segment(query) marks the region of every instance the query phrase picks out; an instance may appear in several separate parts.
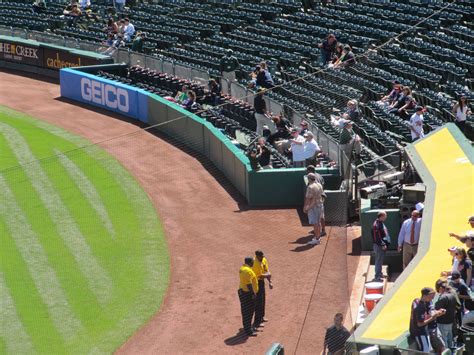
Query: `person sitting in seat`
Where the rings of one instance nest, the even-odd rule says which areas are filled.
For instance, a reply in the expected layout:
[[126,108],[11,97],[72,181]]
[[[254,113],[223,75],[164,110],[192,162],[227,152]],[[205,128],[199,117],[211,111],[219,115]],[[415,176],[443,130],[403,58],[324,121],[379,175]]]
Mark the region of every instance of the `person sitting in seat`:
[[359,136],[353,131],[353,121],[345,121],[344,126],[340,134],[339,143],[347,158],[351,159],[352,155],[352,151],[355,150],[357,158],[361,152],[361,140]]
[[141,53],[142,51],[143,53],[143,45],[146,38],[146,34],[144,32],[138,31],[135,37],[132,42],[131,52],[132,51]]
[[182,106],[184,108],[188,110],[188,111],[192,111],[195,108],[196,104],[196,95],[194,91],[190,90],[187,93],[187,99],[183,101]]
[[64,17],[67,18],[67,26],[71,27],[75,27],[82,14],[82,13],[77,4],[74,0],[73,2],[67,6],[66,7],[63,12]]
[[128,18],[124,18],[126,19],[123,19],[124,23],[123,32],[123,38],[125,42],[131,42],[132,39],[135,33],[135,28]]
[[392,90],[386,95],[381,98],[378,102],[378,104],[384,107],[389,107],[392,103],[396,102],[402,90],[402,87],[399,81],[395,80],[393,83]]
[[390,106],[389,112],[399,116],[402,118],[406,119],[409,117],[408,110],[414,109],[416,105],[416,101],[412,96],[411,88],[407,86],[402,89],[402,93],[398,97],[396,102]]
[[32,6],[32,10],[34,14],[35,13],[40,14],[45,12],[46,10],[46,5],[44,0],[35,0]]
[[334,63],[333,68],[341,68],[349,66],[356,63],[356,60],[351,48],[349,45],[345,45],[344,47],[342,56]]
[[108,34],[110,33],[114,34],[114,35],[118,33],[118,26],[117,24],[112,17],[110,17],[107,22],[107,26],[103,29],[104,32]]

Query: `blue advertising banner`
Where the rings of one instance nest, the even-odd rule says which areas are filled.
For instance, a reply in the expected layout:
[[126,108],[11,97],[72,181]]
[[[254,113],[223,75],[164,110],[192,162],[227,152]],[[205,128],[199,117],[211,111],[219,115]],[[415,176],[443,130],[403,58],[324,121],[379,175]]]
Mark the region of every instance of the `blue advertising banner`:
[[148,122],[148,93],[140,89],[124,84],[92,75],[79,70],[69,69],[61,69],[60,74],[60,84],[61,96],[81,102],[99,107],[137,119],[146,123]]

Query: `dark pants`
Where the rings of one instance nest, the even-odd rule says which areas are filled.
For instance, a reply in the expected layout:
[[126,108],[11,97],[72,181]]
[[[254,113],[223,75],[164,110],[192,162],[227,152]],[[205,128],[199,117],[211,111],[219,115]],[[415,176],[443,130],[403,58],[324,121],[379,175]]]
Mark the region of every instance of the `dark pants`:
[[254,314],[255,308],[255,302],[252,296],[252,292],[245,292],[241,289],[239,289],[238,293],[241,306],[241,311],[244,331],[248,333],[252,331],[252,319]]
[[455,123],[460,130],[464,133],[465,133],[466,125],[466,121],[455,121]]
[[256,297],[255,304],[255,310],[254,327],[258,326],[263,322],[263,318],[265,313],[265,284],[264,280],[259,280],[258,282],[259,290]]

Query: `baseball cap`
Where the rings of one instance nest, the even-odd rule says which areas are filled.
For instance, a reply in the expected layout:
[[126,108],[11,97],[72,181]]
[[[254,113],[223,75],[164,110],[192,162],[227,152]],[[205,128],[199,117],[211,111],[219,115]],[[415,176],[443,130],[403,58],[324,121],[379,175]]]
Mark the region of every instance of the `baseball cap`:
[[424,204],[420,202],[418,202],[415,207],[416,207],[416,210],[420,212],[421,211],[424,209]]
[[309,180],[316,180],[316,175],[313,173],[309,173],[307,176]]
[[474,216],[471,216],[468,221],[468,223],[474,222]]
[[309,136],[314,137],[313,133],[310,131],[309,131],[305,133],[304,136],[305,137]]
[[461,273],[460,275],[459,271],[453,271],[451,274],[451,279],[453,280],[457,280],[457,279],[461,278]]
[[474,238],[474,231],[467,231],[466,233],[466,237],[472,239]]
[[313,165],[308,165],[306,168],[306,170],[310,170],[314,171],[315,170],[315,166]]
[[431,294],[435,292],[434,289],[433,289],[429,287],[424,287],[423,289],[422,287],[421,293],[423,296]]
[[448,249],[449,252],[453,252],[456,251],[457,247],[455,246],[453,246],[449,248]]

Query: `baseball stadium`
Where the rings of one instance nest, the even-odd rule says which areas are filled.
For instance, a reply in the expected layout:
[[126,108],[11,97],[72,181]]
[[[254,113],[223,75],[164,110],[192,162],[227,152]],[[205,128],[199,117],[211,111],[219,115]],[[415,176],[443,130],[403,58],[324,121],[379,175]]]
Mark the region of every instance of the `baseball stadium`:
[[0,0],[0,354],[298,354],[351,355],[474,354],[474,117],[472,113],[474,53],[474,3],[470,0],[141,0]]

